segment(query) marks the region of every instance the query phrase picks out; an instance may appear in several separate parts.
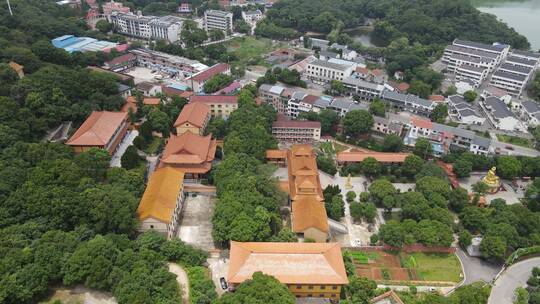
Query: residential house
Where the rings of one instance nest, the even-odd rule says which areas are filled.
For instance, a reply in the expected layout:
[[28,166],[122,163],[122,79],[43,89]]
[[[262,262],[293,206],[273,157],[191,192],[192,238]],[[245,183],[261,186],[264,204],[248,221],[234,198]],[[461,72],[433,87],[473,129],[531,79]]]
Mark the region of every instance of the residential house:
[[209,80],[216,75],[220,74],[231,75],[231,69],[230,65],[223,63],[219,63],[203,71],[197,73],[186,80],[190,83],[193,91],[194,92],[199,94],[204,92],[204,84]]
[[330,49],[336,51],[340,54],[340,58],[345,60],[349,60],[351,61],[355,59],[358,55],[356,51],[351,49],[349,49],[347,45],[343,45],[336,43],[335,43],[330,46]]
[[374,126],[370,129],[374,132],[378,132],[386,135],[389,134],[394,134],[400,136],[401,136],[403,129],[403,124],[399,122],[386,117],[381,117],[373,115],[374,122]]
[[137,210],[137,214],[141,224],[139,230],[142,232],[152,230],[166,235],[168,239],[172,239],[175,235],[177,231],[185,196],[183,186],[184,180],[184,173],[179,169],[168,167],[164,167],[156,170],[150,177],[146,188]]
[[130,69],[136,66],[137,62],[137,58],[134,54],[130,53],[129,53],[122,55],[112,59],[112,60],[105,62],[105,67],[113,71],[118,72],[122,72],[126,70]]
[[144,96],[155,96],[162,93],[162,87],[158,84],[157,84],[150,82],[144,81],[136,85],[136,89]]
[[263,14],[259,9],[255,10],[242,11],[242,16],[243,20],[249,23],[255,23],[263,18]]
[[320,140],[321,132],[321,123],[317,121],[293,120],[289,120],[282,118],[278,118],[278,120],[273,123],[272,128],[272,135],[280,142],[305,143],[311,143],[316,142]]
[[174,126],[176,129],[176,134],[179,135],[189,131],[195,134],[202,135],[204,134],[204,131],[210,119],[210,107],[203,103],[190,103],[185,105],[182,110],[174,124]]
[[296,298],[327,298],[335,301],[339,300],[342,287],[348,284],[348,280],[339,243],[274,243],[270,242],[246,243],[231,241],[230,260],[227,279],[233,291],[239,284],[251,279],[255,272],[260,272],[272,276],[287,287]]
[[104,15],[108,22],[111,22],[110,16],[115,12],[119,13],[123,13],[125,14],[130,13],[130,8],[122,5],[124,4],[120,2],[116,2],[112,0],[110,2],[106,2],[102,4],[103,15]]
[[238,96],[234,95],[194,95],[190,97],[190,103],[203,103],[210,107],[210,113],[212,117],[219,117],[225,119],[227,119],[231,114],[234,111],[238,108]]
[[496,128],[500,130],[513,131],[526,131],[526,129],[523,125],[508,108],[506,104],[500,99],[495,97],[489,97],[480,103],[483,107],[483,108],[491,122]]
[[512,100],[512,96],[506,91],[493,86],[488,86],[482,91],[481,96],[481,98],[485,100],[489,97],[495,97],[501,99],[505,104],[509,104]]
[[283,94],[286,90],[284,87],[277,85],[262,84],[258,89],[259,93],[259,97],[261,97],[265,103],[271,104],[278,114],[287,114],[288,101],[291,97]]
[[309,112],[313,110],[313,106],[315,102],[320,98],[318,96],[307,94],[303,92],[298,91],[293,93],[291,98],[288,100],[287,107],[287,115],[296,119],[300,113],[305,112]]
[[[128,112],[131,110],[135,114],[138,110],[137,101],[135,96],[128,96],[124,104],[121,109],[122,112]],[[143,105],[150,106],[157,106],[161,103],[161,99],[159,98],[155,98],[143,97]]]
[[159,168],[164,167],[170,167],[182,170],[185,174],[185,179],[190,180],[198,180],[205,177],[211,169],[215,154],[217,145],[216,140],[212,140],[211,135],[203,136],[195,134],[190,131],[177,135],[171,135],[166,145],[159,164]]
[[485,123],[486,118],[481,115],[475,108],[472,104],[468,103],[462,96],[458,95],[452,95],[447,98],[448,104],[448,108],[450,115],[450,117],[459,122],[470,125],[481,125]]
[[129,126],[128,119],[128,114],[124,112],[115,112],[101,111],[103,112],[94,111],[90,115],[74,134],[67,140],[66,144],[74,148],[75,153],[79,153],[87,151],[93,148],[105,149],[111,156],[115,153],[118,146],[121,142],[126,134]]

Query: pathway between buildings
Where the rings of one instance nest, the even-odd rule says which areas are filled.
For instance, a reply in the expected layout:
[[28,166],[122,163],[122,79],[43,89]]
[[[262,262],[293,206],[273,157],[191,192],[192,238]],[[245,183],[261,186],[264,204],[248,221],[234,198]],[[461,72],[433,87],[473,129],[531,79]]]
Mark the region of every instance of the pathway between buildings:
[[497,280],[492,288],[488,303],[489,304],[512,304],[514,299],[514,293],[516,288],[525,286],[527,280],[531,274],[532,267],[540,267],[540,257],[536,257],[516,263],[505,270]]
[[484,281],[489,283],[496,275],[501,269],[503,265],[497,265],[489,263],[477,257],[472,257],[470,256],[460,248],[458,247],[456,254],[460,260],[463,267],[463,271],[465,276],[465,280],[462,285],[467,285],[479,281]]
[[176,275],[176,279],[182,291],[182,300],[183,304],[189,304],[189,280],[186,271],[181,267],[177,264],[173,263],[168,263],[169,272],[170,272]]

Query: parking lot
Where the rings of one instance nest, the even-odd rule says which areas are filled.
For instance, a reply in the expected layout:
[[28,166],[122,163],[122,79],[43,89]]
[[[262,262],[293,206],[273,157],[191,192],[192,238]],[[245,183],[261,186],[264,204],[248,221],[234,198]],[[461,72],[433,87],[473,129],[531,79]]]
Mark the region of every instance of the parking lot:
[[212,226],[211,221],[215,205],[215,197],[206,195],[195,194],[196,196],[189,194],[185,201],[185,205],[182,214],[182,218],[180,221],[180,226],[177,233],[177,237],[183,241],[196,247],[207,251],[216,249],[215,248],[212,236]]

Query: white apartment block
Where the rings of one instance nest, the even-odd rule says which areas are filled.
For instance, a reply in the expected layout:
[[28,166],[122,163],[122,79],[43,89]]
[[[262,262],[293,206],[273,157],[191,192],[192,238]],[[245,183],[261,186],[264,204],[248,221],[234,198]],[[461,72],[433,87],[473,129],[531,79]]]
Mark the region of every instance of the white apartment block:
[[520,97],[529,80],[529,76],[524,75],[519,73],[514,73],[503,69],[499,69],[493,73],[491,78],[490,85],[501,89],[507,91],[510,95]]
[[256,9],[258,10],[242,11],[242,16],[243,20],[249,23],[255,23],[263,18],[263,14],[260,10]]
[[342,82],[344,86],[353,94],[360,97],[361,99],[368,100],[372,100],[378,97],[380,97],[385,87],[384,85],[366,81],[359,78],[347,77]]
[[230,12],[215,10],[207,10],[204,14],[204,27],[206,31],[212,30],[214,29],[223,31],[227,35],[233,32],[233,14]]
[[303,75],[317,83],[325,83],[330,82],[333,80],[343,81],[346,78],[350,76],[356,67],[356,63],[355,65],[352,61],[351,64],[335,63],[332,59],[328,61],[320,60],[317,59],[308,64],[306,69]]
[[132,13],[125,13],[113,12],[110,17],[111,21],[119,33],[138,38],[158,40],[165,40],[169,42],[175,42],[179,40],[183,22],[180,18],[172,16],[167,16],[161,17],[136,15]]
[[316,121],[290,120],[285,120],[279,119],[273,123],[272,128],[272,134],[277,140],[281,142],[304,143],[310,143],[320,141],[321,135],[321,123]]
[[513,50],[510,55],[512,55],[508,57],[513,57],[525,60],[529,62],[529,64],[534,64],[534,68],[536,69],[536,68],[540,67],[540,53],[530,52],[527,51]]

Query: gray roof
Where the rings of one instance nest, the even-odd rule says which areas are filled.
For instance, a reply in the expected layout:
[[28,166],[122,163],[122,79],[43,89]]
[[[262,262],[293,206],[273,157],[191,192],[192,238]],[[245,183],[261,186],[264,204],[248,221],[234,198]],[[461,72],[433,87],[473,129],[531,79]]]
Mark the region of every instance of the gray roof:
[[527,51],[523,51],[514,49],[512,52],[512,54],[521,55],[519,56],[527,57],[531,58],[540,59],[540,53],[533,52]]
[[273,86],[271,87],[269,92],[273,94],[280,95],[281,95],[281,93],[286,89],[280,86]]
[[445,49],[455,52],[461,52],[467,54],[469,54],[475,56],[482,57],[488,60],[493,60],[499,55],[481,50],[472,49],[455,45],[448,45]]
[[479,67],[467,64],[463,64],[459,66],[458,69],[462,69],[475,72],[482,73],[487,69],[484,67]]
[[481,117],[477,112],[470,108],[466,108],[458,111],[460,115],[460,116],[464,117],[473,116]]
[[518,57],[510,55],[506,58],[506,62],[510,62],[533,67],[536,65],[536,61],[520,57]]
[[472,106],[469,104],[465,102],[460,103],[454,104],[454,107],[458,110],[468,109],[472,109]]
[[312,47],[317,47],[321,49],[322,50],[324,50],[328,48],[329,41],[327,40],[320,39],[314,38],[310,38],[311,43]]
[[358,87],[366,88],[374,90],[378,90],[383,91],[381,90],[385,87],[382,85],[366,81],[359,78],[350,77],[346,77],[342,82],[344,84],[350,85]]
[[323,98],[321,97],[314,102],[314,106],[321,108],[326,108],[331,105],[332,100],[327,98]]
[[127,91],[131,89],[131,87],[123,84],[122,83],[118,83],[117,85],[118,93],[121,93]]
[[369,108],[368,106],[364,104],[356,103],[353,102],[350,106],[349,109],[349,111],[354,110],[368,110]]
[[502,70],[496,70],[498,71],[494,72],[493,77],[504,78],[522,82],[526,81],[527,77],[526,75],[512,73]]
[[491,139],[489,138],[484,137],[476,135],[475,135],[473,140],[473,144],[484,147],[489,148],[489,147],[491,143]]
[[464,96],[458,95],[452,95],[447,98],[451,101],[450,102],[456,105],[460,103],[466,103],[466,100],[462,97]]
[[263,84],[259,87],[259,91],[270,92],[270,91],[272,87],[272,85],[267,84]]
[[433,123],[433,125],[432,129],[437,132],[442,133],[440,132],[450,133],[459,136],[463,138],[473,139],[475,135],[476,134],[472,131],[471,131],[464,129],[450,126],[442,124],[437,123]]
[[476,63],[480,63],[482,60],[480,58],[476,57],[467,56],[460,54],[452,54],[451,57],[452,58],[463,61],[466,61]]
[[331,45],[330,48],[335,49],[342,50],[346,50],[348,48],[347,45],[343,45],[336,43],[335,43]]
[[314,65],[332,69],[343,71],[347,70],[349,67],[345,65],[334,63],[322,60],[317,59],[310,63],[310,65]]
[[405,104],[406,103],[412,103],[426,107],[433,107],[433,102],[425,99],[423,99],[415,95],[409,94],[404,94],[394,91],[384,90],[382,94],[382,98],[391,101],[400,102]]
[[303,92],[294,92],[292,95],[292,99],[299,100],[300,100],[300,101],[304,99],[304,98],[307,94]]
[[486,50],[491,51],[500,52],[504,51],[502,50],[508,46],[504,45],[492,45],[476,42],[458,39],[455,39],[453,43],[456,45],[465,45],[463,46],[474,48]]
[[519,65],[514,65],[507,62],[506,62],[502,64],[499,69],[502,70],[510,71],[516,73],[527,75],[529,75],[532,71],[533,70],[531,67],[527,67]]
[[226,17],[230,15],[232,15],[232,13],[230,12],[218,10],[206,10],[205,13],[206,15],[210,15],[220,17]]
[[322,56],[323,56],[327,58],[336,58],[340,55],[339,54],[334,52],[321,50],[319,53],[321,57]]
[[249,10],[244,13],[247,15],[258,15],[263,13],[261,11],[257,9],[258,10]]
[[491,108],[491,113],[492,113],[494,117],[499,118],[514,117],[514,116],[505,103],[500,99],[496,97],[488,97],[484,102],[487,106]]
[[521,102],[522,105],[525,110],[529,113],[533,113],[540,112],[540,105],[538,105],[538,103],[528,100],[524,100],[526,101]]
[[340,99],[334,99],[332,103],[331,102],[331,107],[338,109],[348,110],[352,103],[353,103],[351,100],[343,98],[338,98]]

